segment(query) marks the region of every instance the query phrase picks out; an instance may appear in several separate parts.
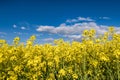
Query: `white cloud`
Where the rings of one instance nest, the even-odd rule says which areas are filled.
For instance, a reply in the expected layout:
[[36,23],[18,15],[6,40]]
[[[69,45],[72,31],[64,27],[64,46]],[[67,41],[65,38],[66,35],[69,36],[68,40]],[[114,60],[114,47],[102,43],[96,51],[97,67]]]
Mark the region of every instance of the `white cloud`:
[[38,37],[39,37],[43,35],[44,34],[33,34]]
[[43,41],[48,42],[53,42],[55,40],[52,38],[46,38],[44,39],[43,40]]
[[120,27],[115,27],[116,33],[119,34],[120,34]]
[[53,33],[51,32],[54,28],[54,26],[39,26],[36,30],[39,32],[44,32],[42,31]]
[[96,21],[94,20],[89,17],[84,18],[86,17],[79,17],[75,19],[69,19],[65,21],[68,23],[70,23],[82,21]]
[[14,23],[13,28],[17,28],[17,24],[16,26]]
[[4,32],[0,32],[0,35],[6,35],[8,34]]
[[21,27],[22,30],[25,30],[27,28],[25,27]]
[[99,17],[99,19],[103,19],[108,20],[111,18],[107,17]]
[[20,32],[14,32],[15,34],[22,35],[22,33]]
[[70,35],[72,35],[81,34],[83,30],[87,29],[91,29],[91,28],[95,29],[98,34],[102,34],[107,31],[107,27],[109,26],[99,25],[98,25],[94,22],[84,22],[82,23],[76,23],[73,25],[65,25],[61,26],[61,25],[57,27],[53,26],[39,26],[36,30],[39,32],[46,32],[54,34]]
[[4,35],[0,35],[0,38],[5,38],[5,36]]
[[5,38],[7,34],[8,33],[2,32],[0,32],[0,38]]
[[89,17],[86,18],[82,17],[78,17],[78,20],[81,21],[95,21]]
[[18,32],[13,32],[14,34],[21,35],[28,35],[28,33]]
[[69,23],[75,22],[78,22],[78,20],[76,19],[69,19],[65,21]]
[[79,41],[81,40],[82,36],[80,35],[63,35],[66,37],[72,40]]
[[24,23],[20,23],[16,25],[17,24],[13,24],[13,26],[11,27],[24,30],[30,30],[30,29],[29,25],[30,27],[29,23],[25,22]]
[[[64,37],[69,39],[72,40],[80,41],[82,37],[81,35],[83,31],[87,29],[87,30],[91,29],[95,29],[96,31],[96,35],[100,35],[103,34],[108,31],[108,27],[110,26],[106,25],[99,25],[95,22],[77,22],[79,23],[75,23],[72,25],[68,25],[64,23],[63,23],[58,26],[47,26],[41,25],[43,26],[38,26],[38,29],[37,27],[36,31],[41,32],[47,32],[48,34],[52,34],[61,35],[61,37]],[[120,35],[120,27],[115,27],[116,34],[117,33],[119,33]],[[52,42],[52,39],[47,39],[44,41],[51,40]]]

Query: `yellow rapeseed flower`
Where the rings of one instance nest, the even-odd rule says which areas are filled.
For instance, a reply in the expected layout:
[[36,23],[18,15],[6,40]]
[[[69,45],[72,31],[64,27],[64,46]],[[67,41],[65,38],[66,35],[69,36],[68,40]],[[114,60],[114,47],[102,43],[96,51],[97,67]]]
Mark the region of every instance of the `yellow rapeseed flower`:
[[73,79],[78,79],[78,75],[76,74],[74,74],[72,75]]
[[62,76],[65,76],[66,75],[66,71],[64,69],[60,69],[58,73]]

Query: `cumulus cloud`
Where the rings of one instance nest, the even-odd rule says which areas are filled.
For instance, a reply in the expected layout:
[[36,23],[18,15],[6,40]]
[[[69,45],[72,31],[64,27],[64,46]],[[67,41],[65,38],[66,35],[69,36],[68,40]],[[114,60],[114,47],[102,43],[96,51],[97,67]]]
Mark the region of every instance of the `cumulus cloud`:
[[[69,25],[68,23],[68,25],[64,23],[63,23],[58,26],[47,26],[49,25],[46,26],[42,25],[38,26],[38,29],[37,27],[36,31],[41,32],[48,32],[46,33],[50,34],[63,35],[61,36],[69,39],[72,40],[80,41],[82,37],[81,35],[83,31],[87,29],[87,30],[91,29],[95,29],[96,31],[96,35],[100,35],[103,34],[108,31],[108,27],[110,26],[106,25],[99,25],[95,22],[91,22],[92,21],[94,21],[89,19],[91,18],[87,18],[88,21],[91,21],[89,22],[81,22],[75,23],[71,25],[72,24]],[[115,27],[116,34],[117,33],[119,33],[120,35],[120,27]],[[51,40],[52,42],[52,39],[50,38],[45,40],[46,41]],[[79,20],[86,20],[83,18],[79,18]]]
[[55,27],[53,26],[41,26],[43,25],[39,26],[36,30],[39,32],[47,32],[52,33]]
[[[36,30],[39,32],[46,32],[52,34],[59,34],[64,36],[65,37],[75,40],[79,40],[81,37],[81,33],[82,35],[83,30],[90,29],[95,29],[96,31],[96,33],[97,35],[102,34],[105,32],[107,32],[109,26],[103,25],[98,25],[94,22],[85,22],[81,23],[76,23],[73,25],[68,25],[64,24],[63,26],[63,24],[59,26],[55,27],[57,26],[39,26]],[[120,28],[119,27],[115,27],[116,31],[116,33],[120,33]]]
[[81,34],[83,30],[87,29],[91,29],[92,28],[96,30],[98,34],[102,34],[107,31],[107,27],[109,26],[99,25],[98,25],[94,22],[84,22],[82,23],[76,23],[73,25],[61,25],[57,27],[53,26],[39,26],[36,30],[39,32],[46,32],[54,34],[70,35],[72,35]]
[[66,37],[70,39],[71,40],[80,41],[82,37],[81,35],[64,35],[64,37]]

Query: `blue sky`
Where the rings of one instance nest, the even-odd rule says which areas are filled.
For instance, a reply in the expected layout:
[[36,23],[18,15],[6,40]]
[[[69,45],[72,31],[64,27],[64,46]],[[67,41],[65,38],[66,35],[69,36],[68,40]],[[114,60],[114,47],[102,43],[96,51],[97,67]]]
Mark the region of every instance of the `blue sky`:
[[21,38],[21,42],[25,42],[32,34],[35,34],[37,37],[37,42],[40,43],[44,43],[54,41],[52,40],[62,38],[69,41],[75,40],[79,41],[81,37],[82,30],[91,28],[95,28],[97,30],[97,34],[101,34],[107,30],[106,27],[110,26],[114,26],[117,28],[117,32],[119,33],[120,19],[119,17],[120,13],[120,0],[0,0],[0,39],[6,39],[9,43],[12,42],[13,38],[17,36],[18,36]]

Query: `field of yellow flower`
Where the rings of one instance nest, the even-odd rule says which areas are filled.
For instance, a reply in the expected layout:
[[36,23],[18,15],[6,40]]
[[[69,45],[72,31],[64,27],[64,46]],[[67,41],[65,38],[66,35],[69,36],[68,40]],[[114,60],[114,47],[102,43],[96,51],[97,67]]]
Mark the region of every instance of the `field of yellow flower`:
[[83,36],[81,42],[74,41],[70,43],[71,42],[66,42],[62,39],[54,41],[54,44],[34,44],[35,39],[36,37],[31,35],[30,39],[27,40],[26,44],[20,43],[20,39],[21,38],[17,37],[13,40],[13,45],[8,45],[6,41],[4,40],[0,40],[0,80],[120,80],[120,34],[115,33],[114,29],[113,27],[109,27],[108,32],[107,32],[102,35],[96,35],[96,31],[93,29],[88,30],[84,30],[82,36]]

